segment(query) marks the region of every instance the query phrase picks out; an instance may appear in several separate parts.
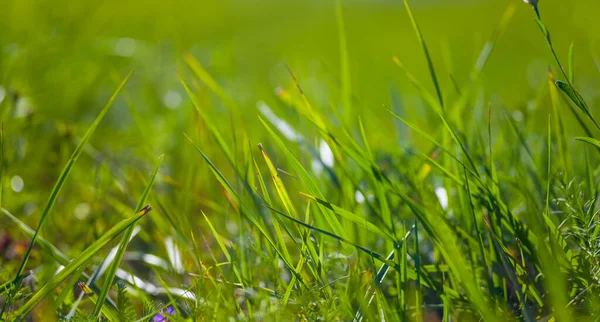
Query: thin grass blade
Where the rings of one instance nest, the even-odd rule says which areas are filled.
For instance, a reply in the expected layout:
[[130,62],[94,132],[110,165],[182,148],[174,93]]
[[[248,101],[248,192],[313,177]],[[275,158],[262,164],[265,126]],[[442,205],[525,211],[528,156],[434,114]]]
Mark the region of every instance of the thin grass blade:
[[[99,295],[93,311],[92,316],[98,316],[114,280],[116,272],[123,258],[126,249],[132,236],[134,225],[133,225],[126,229],[119,244],[118,249],[114,258],[107,271],[106,270],[104,285]],[[165,155],[161,155],[158,159],[158,161],[142,194],[134,211],[134,213],[140,212],[143,208],[149,195]]]
[[71,274],[84,265],[97,253],[112,240],[151,211],[151,207],[147,206],[133,216],[123,220],[101,236],[91,245],[82,252],[79,256],[74,259],[57,274],[37,291],[25,304],[16,311],[16,316],[22,318],[34,308],[38,303]]

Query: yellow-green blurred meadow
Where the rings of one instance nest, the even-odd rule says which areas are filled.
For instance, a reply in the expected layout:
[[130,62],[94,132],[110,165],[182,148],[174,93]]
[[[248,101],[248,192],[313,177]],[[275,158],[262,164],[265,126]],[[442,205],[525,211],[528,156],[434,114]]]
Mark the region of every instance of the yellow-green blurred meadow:
[[[532,8],[539,1],[496,0],[186,1],[59,1],[8,0],[0,2],[0,118],[2,122],[0,177],[0,320],[219,321],[594,321],[598,319],[600,231],[597,202],[599,130],[595,117],[600,101],[600,3],[594,0],[539,0],[540,21]],[[81,296],[78,281],[89,285]]]

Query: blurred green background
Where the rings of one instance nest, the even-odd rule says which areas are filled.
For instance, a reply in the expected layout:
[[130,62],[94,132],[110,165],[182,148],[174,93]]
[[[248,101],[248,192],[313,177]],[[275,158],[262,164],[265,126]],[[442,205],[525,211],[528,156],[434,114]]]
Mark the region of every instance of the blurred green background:
[[[269,138],[259,121],[257,103],[263,100],[275,113],[302,129],[307,122],[281,102],[276,93],[296,90],[285,65],[293,71],[313,105],[329,114],[340,106],[340,48],[334,1],[112,1],[5,1],[0,2],[0,112],[6,135],[2,205],[35,228],[38,216],[55,181],[77,143],[121,79],[132,68],[136,72],[103,121],[67,183],[42,235],[52,240],[60,249],[75,253],[86,245],[75,241],[90,241],[128,211],[122,204],[134,205],[157,155],[166,154],[161,184],[157,188],[167,210],[187,214],[194,222],[192,208],[209,209],[221,214],[227,203],[222,195],[212,192],[217,185],[202,161],[181,133],[190,133],[218,164],[224,159],[202,126],[177,76],[192,78],[182,58],[188,53],[195,57],[242,108],[231,111],[201,84],[196,84],[205,109],[228,140],[248,140],[252,147]],[[459,84],[466,82],[482,47],[491,37],[506,8],[512,3],[518,9],[485,68],[480,87],[481,106],[473,112],[483,123],[487,102],[516,112],[516,120],[543,125],[547,119],[537,114],[548,106],[532,101],[547,81],[547,69],[554,64],[529,6],[517,0],[435,1],[411,0],[447,96],[452,92],[452,78]],[[423,56],[401,1],[353,1],[343,1],[353,97],[352,110],[343,111],[352,125],[361,115],[374,150],[391,149],[409,139],[386,110],[391,107],[426,130],[440,126],[404,74],[392,61],[393,56],[399,57],[413,74],[432,90]],[[540,8],[561,57],[565,61],[571,40],[576,42],[576,74],[578,87],[591,106],[598,106],[600,77],[594,57],[599,50],[600,4],[597,0],[541,0]],[[163,217],[155,216],[147,234],[168,234]],[[25,241],[6,218],[0,217],[0,232]]]

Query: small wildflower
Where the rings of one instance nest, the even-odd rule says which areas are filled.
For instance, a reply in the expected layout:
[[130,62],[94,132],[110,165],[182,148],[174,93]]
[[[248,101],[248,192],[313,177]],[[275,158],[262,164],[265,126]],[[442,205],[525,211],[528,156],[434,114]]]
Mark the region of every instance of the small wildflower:
[[156,314],[158,315],[155,315],[152,321],[155,322],[164,322],[168,321],[166,317],[160,313]]
[[168,315],[175,315],[176,312],[172,306],[169,306],[162,312],[155,315],[152,320],[154,322],[168,322],[169,320],[169,318],[162,314],[165,313]]

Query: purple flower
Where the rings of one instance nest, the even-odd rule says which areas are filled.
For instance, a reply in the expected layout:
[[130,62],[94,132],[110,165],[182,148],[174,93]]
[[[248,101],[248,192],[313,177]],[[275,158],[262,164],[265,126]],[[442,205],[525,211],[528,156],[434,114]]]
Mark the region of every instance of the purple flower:
[[[163,315],[162,313],[159,313],[154,316],[152,321],[155,322],[168,322],[168,318]],[[164,310],[163,309],[163,313],[165,313],[169,315],[173,315],[176,313],[173,307],[171,305]]]
[[154,322],[166,322],[167,320],[165,316],[160,313],[158,313],[158,314],[154,316],[153,321]]

